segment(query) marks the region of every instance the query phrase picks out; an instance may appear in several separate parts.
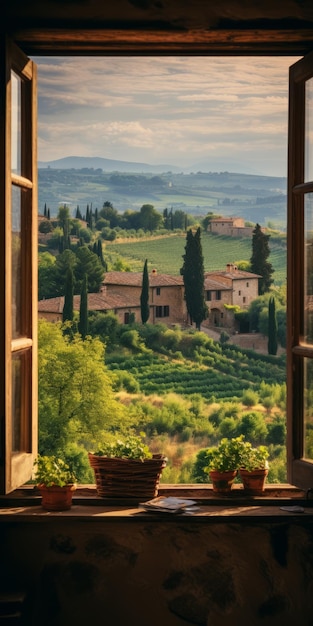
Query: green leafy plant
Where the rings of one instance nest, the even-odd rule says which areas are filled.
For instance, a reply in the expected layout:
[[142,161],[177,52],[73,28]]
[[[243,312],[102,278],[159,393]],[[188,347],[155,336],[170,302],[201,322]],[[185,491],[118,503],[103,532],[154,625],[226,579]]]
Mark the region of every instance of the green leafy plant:
[[109,440],[102,445],[100,450],[93,453],[97,456],[104,456],[112,458],[120,458],[140,460],[142,461],[145,459],[152,458],[152,454],[148,447],[144,441],[143,436],[129,435],[122,439],[117,437],[112,440]]
[[242,435],[238,437],[229,439],[223,438],[220,443],[216,446],[208,448],[206,452],[207,464],[205,471],[209,472],[213,470],[223,472],[237,470],[240,465],[243,437]]
[[44,485],[47,487],[56,486],[63,487],[63,486],[75,483],[76,478],[68,465],[61,459],[56,456],[46,456],[38,455],[34,462],[35,476],[36,483],[40,485]]
[[240,459],[240,468],[244,469],[248,471],[252,471],[260,469],[268,469],[268,460],[269,453],[267,447],[263,445],[254,448],[250,442],[243,441],[241,442]]

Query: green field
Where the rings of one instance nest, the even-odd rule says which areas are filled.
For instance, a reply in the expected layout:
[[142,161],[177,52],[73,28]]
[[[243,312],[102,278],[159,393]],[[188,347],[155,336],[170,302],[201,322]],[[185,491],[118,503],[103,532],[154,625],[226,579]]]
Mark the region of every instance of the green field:
[[[185,234],[180,235],[166,236],[157,239],[137,240],[120,243],[105,243],[105,255],[112,256],[112,260],[118,255],[128,262],[132,271],[142,271],[144,260],[148,258],[149,270],[155,268],[158,272],[178,275],[183,263],[183,258],[185,243]],[[211,233],[203,233],[201,237],[205,271],[222,270],[229,263],[235,263],[242,260],[249,260],[251,256],[251,238],[245,238],[241,239],[223,236],[212,235]],[[277,286],[285,283],[286,277],[286,247],[282,244],[273,242],[269,259],[275,270],[273,277],[274,281]]]

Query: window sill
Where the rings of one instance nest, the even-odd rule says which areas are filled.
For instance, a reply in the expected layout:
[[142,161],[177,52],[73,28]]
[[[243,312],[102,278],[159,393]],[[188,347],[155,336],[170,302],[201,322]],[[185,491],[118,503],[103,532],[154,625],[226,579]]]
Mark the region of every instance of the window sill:
[[[61,520],[102,522],[107,521],[141,521],[191,522],[226,522],[227,516],[233,521],[246,519],[249,523],[260,521],[280,521],[284,518],[293,519],[313,519],[313,499],[307,499],[305,492],[290,485],[267,485],[264,496],[245,496],[241,485],[237,484],[233,489],[229,497],[216,496],[210,485],[162,485],[159,490],[159,495],[192,498],[197,501],[197,510],[191,514],[180,514],[148,513],[138,508],[138,503],[131,499],[106,499],[98,497],[94,485],[80,485],[74,495],[72,508],[68,511],[56,512],[47,512],[40,506],[41,498],[36,488],[32,485],[27,485],[6,496],[0,496],[0,522],[37,521]],[[304,511],[284,511],[280,507],[300,505]]]

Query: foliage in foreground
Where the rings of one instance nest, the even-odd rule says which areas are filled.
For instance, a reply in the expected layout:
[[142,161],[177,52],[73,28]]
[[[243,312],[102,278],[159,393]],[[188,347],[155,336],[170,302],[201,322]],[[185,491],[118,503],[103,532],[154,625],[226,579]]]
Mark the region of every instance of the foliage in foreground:
[[[129,325],[114,327],[119,348],[106,355],[104,342],[98,338],[64,335],[61,324],[53,324],[40,320],[39,326],[39,454],[58,454],[73,467],[79,482],[94,482],[88,462],[87,451],[103,449],[104,443],[116,433],[120,439],[145,432],[145,443],[153,453],[162,453],[169,459],[162,476],[162,482],[200,482],[205,479],[196,469],[196,459],[201,450],[216,444],[223,438],[239,437],[242,433],[253,446],[267,445],[270,453],[270,482],[286,482],[285,439],[286,435],[285,414],[286,391],[284,358],[257,354],[211,340],[203,333],[169,329],[162,325],[134,327]],[[157,344],[160,354],[153,350]],[[129,338],[124,342],[124,335]]]

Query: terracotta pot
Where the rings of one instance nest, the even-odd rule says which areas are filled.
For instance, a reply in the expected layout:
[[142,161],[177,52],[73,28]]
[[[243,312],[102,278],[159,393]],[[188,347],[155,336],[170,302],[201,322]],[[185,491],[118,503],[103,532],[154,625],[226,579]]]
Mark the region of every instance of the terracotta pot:
[[237,475],[237,470],[233,470],[222,472],[214,470],[211,470],[209,473],[213,486],[213,492],[220,494],[226,494],[230,492],[232,488],[233,482]]
[[243,484],[244,490],[247,495],[262,495],[265,490],[265,481],[268,474],[268,469],[259,469],[252,471],[248,471],[241,468],[239,471],[241,479]]
[[42,500],[41,504],[44,509],[50,511],[61,511],[70,509],[72,504],[72,499],[73,493],[76,488],[76,484],[70,484],[63,487],[55,486],[47,487],[44,485],[38,485],[38,488],[42,496]]

